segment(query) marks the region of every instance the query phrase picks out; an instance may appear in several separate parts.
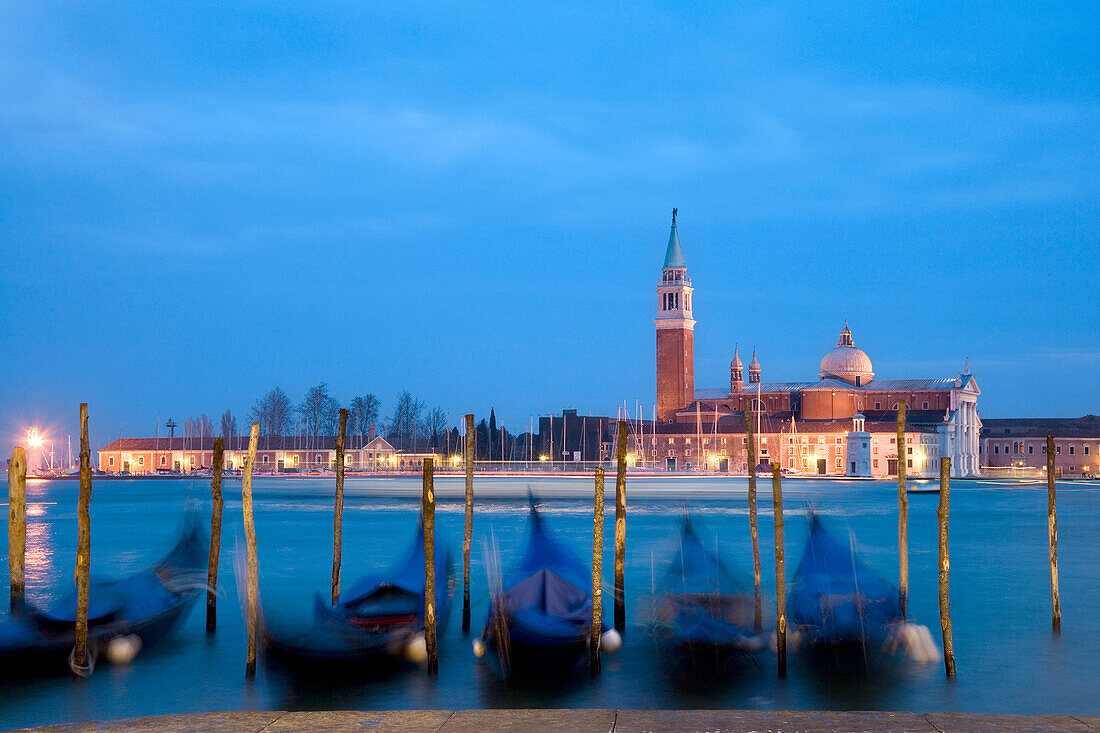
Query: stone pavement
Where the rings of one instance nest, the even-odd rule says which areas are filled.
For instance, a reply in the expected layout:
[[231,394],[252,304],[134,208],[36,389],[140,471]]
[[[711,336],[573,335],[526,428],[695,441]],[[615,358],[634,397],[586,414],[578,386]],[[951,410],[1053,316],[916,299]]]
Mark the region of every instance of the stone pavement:
[[195,730],[213,733],[294,733],[307,731],[321,733],[388,733],[392,731],[415,733],[487,733],[516,731],[602,733],[644,733],[650,731],[725,733],[801,733],[870,732],[970,733],[982,731],[1100,732],[1100,716],[1036,715],[1007,715],[944,713],[798,711],[672,710],[574,710],[570,709],[520,710],[493,709],[453,711],[394,711],[238,712],[183,714],[56,725],[24,730],[46,733],[172,733]]

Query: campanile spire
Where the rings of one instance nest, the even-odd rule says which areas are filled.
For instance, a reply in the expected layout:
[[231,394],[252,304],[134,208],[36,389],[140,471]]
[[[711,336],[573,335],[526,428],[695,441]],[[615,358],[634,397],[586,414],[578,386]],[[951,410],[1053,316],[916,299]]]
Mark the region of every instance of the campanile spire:
[[694,401],[693,341],[692,288],[687,272],[676,224],[678,210],[674,208],[668,243],[660,280],[657,287],[659,298],[657,315],[655,319],[657,347],[656,354],[657,409],[660,420],[667,421],[678,410]]

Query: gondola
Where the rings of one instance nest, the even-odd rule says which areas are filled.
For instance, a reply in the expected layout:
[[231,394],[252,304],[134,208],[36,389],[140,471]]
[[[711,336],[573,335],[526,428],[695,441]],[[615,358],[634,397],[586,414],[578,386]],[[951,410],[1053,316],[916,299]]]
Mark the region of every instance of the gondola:
[[[77,673],[88,673],[100,652],[123,661],[167,636],[185,617],[197,598],[206,588],[208,537],[196,512],[187,515],[180,537],[174,547],[160,562],[148,569],[114,581],[92,581],[89,588],[88,629],[89,667]],[[0,675],[10,678],[69,673],[69,659],[75,643],[76,593],[75,589],[44,609],[29,604],[0,625]]]
[[[485,658],[505,677],[545,677],[561,675],[573,668],[589,641],[592,615],[591,574],[586,566],[572,550],[551,535],[541,515],[532,503],[529,516],[527,542],[520,562],[493,595],[488,622],[480,638],[474,641],[475,655]],[[603,649],[610,654],[617,650],[620,639],[613,631],[604,633]]]
[[[423,523],[403,557],[386,571],[366,576],[353,584],[340,597],[336,604],[331,604],[319,593],[315,594],[313,620],[305,628],[272,620],[265,613],[263,621],[263,638],[266,652],[282,666],[307,671],[346,669],[357,667],[374,671],[384,671],[408,661],[424,662],[425,564]],[[454,590],[454,581],[449,551],[437,547],[435,555],[437,634],[445,629]]]
[[828,533],[817,515],[811,515],[807,547],[792,578],[787,604],[789,632],[810,659],[840,667],[867,669],[878,665],[884,645],[904,624],[898,590],[859,561],[850,542],[841,543]]
[[663,656],[669,658],[664,667],[683,671],[708,672],[730,671],[750,659],[765,646],[764,636],[754,631],[754,596],[746,582],[712,551],[703,545],[689,520],[685,520],[681,534],[680,545],[663,577],[654,608],[655,634]]

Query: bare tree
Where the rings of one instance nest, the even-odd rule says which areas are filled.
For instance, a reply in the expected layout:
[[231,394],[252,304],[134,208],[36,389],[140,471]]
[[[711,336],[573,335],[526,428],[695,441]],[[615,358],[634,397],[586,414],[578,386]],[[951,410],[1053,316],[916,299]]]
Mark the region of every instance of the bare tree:
[[313,436],[332,435],[336,432],[336,425],[339,413],[339,403],[329,395],[326,383],[322,382],[308,390],[298,410],[303,419],[305,426],[306,433]]
[[424,433],[429,442],[429,446],[434,449],[439,449],[444,439],[447,432],[447,417],[446,413],[442,408],[437,406],[429,412],[424,422]]
[[373,393],[353,398],[350,405],[350,416],[352,420],[352,431],[366,437],[369,431],[369,426],[378,421],[380,402]]
[[423,401],[412,396],[407,389],[403,389],[399,395],[395,404],[394,413],[389,426],[389,433],[398,443],[405,442],[404,448],[411,442],[415,450],[415,440],[420,427],[420,418],[425,406]]
[[195,421],[195,436],[202,438],[213,438],[213,424],[209,417],[205,414],[201,414]]
[[260,423],[261,434],[274,436],[283,435],[288,427],[293,406],[290,399],[282,389],[277,387],[256,401],[248,419]]
[[237,425],[235,417],[232,414],[230,410],[226,410],[221,417],[221,436],[224,438],[230,438],[237,435]]

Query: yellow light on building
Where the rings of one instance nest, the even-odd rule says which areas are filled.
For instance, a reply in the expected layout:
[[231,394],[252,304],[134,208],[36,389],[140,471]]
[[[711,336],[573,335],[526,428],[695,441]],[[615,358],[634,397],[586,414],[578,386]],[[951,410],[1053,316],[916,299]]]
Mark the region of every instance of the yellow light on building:
[[539,456],[539,460],[542,461],[548,461],[548,456],[544,454]]

